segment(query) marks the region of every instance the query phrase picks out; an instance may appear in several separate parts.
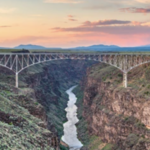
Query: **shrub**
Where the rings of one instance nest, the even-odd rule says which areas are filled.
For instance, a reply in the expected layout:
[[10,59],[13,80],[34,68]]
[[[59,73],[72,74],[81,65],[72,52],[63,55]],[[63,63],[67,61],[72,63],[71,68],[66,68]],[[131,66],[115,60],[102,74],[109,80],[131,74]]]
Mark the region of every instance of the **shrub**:
[[68,150],[70,149],[62,145],[60,145],[60,150]]
[[150,84],[146,87],[149,89],[150,89]]
[[10,121],[9,125],[13,125],[12,121],[11,123]]
[[122,74],[118,74],[118,77],[123,77],[123,75]]
[[112,146],[113,147],[111,144],[107,144],[102,150],[112,150]]
[[145,75],[146,79],[150,81],[150,68],[148,68],[145,73]]
[[146,95],[149,95],[150,93],[147,91],[143,93]]

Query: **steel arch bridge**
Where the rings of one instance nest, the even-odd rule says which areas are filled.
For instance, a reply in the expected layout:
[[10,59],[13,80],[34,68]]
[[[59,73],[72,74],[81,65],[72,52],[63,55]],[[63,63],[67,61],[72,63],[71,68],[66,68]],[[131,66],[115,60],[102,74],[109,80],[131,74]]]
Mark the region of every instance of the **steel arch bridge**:
[[109,53],[95,53],[97,54],[89,53],[90,54],[86,53],[0,53],[0,66],[2,66],[14,72],[16,77],[16,86],[18,89],[18,74],[25,69],[33,65],[49,61],[58,60],[69,59],[92,60],[108,64],[115,67],[119,69],[123,72],[123,85],[126,89],[127,87],[127,73],[134,68],[139,66],[150,62],[150,53],[149,55],[143,54],[129,54]]

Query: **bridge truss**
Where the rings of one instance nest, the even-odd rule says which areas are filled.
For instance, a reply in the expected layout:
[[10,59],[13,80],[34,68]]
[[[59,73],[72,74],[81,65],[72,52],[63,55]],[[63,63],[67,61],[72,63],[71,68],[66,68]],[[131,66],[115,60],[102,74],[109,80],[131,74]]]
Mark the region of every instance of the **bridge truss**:
[[121,70],[123,73],[124,78],[123,79],[123,84],[126,89],[127,85],[127,73],[134,68],[140,65],[145,64],[150,62],[150,55],[133,54],[129,54],[109,53],[100,53],[92,54],[94,53],[89,54],[85,53],[0,53],[0,66],[2,66],[14,72],[16,77],[16,86],[18,89],[18,74],[25,69],[33,65],[49,61],[58,60],[68,59],[72,59],[77,60],[75,59],[86,60],[92,60],[108,64],[117,68]]

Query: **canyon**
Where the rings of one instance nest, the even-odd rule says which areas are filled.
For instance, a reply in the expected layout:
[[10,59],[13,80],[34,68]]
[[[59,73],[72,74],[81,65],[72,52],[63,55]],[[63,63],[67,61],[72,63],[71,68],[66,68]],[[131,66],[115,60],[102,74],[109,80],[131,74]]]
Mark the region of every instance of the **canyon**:
[[[63,124],[67,121],[65,109],[67,106],[68,95],[64,92],[71,87],[78,84],[79,86],[73,90],[77,97],[78,114],[79,122],[77,123],[78,133],[78,137],[84,145],[81,149],[84,150],[150,150],[150,104],[149,100],[150,78],[149,79],[150,68],[148,64],[136,68],[128,74],[129,86],[127,89],[123,88],[122,80],[123,80],[122,72],[111,66],[91,61],[79,60],[60,60],[37,65],[24,70],[19,77],[19,89],[13,87],[15,81],[14,76],[11,72],[4,68],[0,68],[1,72],[0,77],[0,123],[0,145],[2,150],[15,148],[16,149],[22,148],[23,149],[45,149],[68,150],[68,146],[60,140],[63,134]],[[21,139],[18,138],[22,135]]]
[[[63,123],[67,121],[66,116],[65,108],[67,107],[67,101],[68,97],[65,91],[72,86],[78,84],[81,79],[85,73],[87,67],[92,65],[95,62],[81,61],[73,61],[69,60],[65,61],[55,61],[37,65],[29,68],[25,70],[20,74],[19,79],[19,90],[13,86],[15,82],[14,74],[5,68],[1,68],[0,80],[1,78],[0,87],[0,95],[2,96],[1,101],[0,109],[5,116],[0,118],[1,126],[2,131],[0,131],[1,135],[0,144],[2,149],[20,149],[20,147],[23,149],[58,149],[68,149],[68,146],[60,140],[60,139],[63,134]],[[23,127],[23,122],[32,123],[32,127],[29,131],[30,126],[24,125]],[[15,118],[14,120],[9,118],[11,118],[11,116]],[[20,140],[20,134],[22,134],[22,138]],[[10,128],[14,130],[12,132]],[[5,131],[7,130],[7,135]],[[3,128],[7,128],[5,130]],[[11,136],[13,134],[14,136]]]

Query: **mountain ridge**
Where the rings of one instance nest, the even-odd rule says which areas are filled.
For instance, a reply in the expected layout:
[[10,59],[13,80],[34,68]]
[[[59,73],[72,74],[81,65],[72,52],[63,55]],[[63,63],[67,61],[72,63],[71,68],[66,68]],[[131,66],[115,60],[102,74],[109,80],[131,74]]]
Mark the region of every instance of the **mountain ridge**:
[[28,44],[26,45],[22,44],[13,48],[16,49],[41,49],[39,50],[46,49],[62,49],[60,48],[48,48],[40,45],[36,45]]
[[150,45],[130,47],[122,47],[115,45],[106,45],[102,44],[94,45],[87,46],[83,46],[68,48],[52,47],[45,47],[40,45],[26,44],[27,45],[22,44],[20,45],[19,45],[15,47],[7,48],[9,47],[0,47],[0,49],[19,49],[17,50],[21,49],[34,50],[74,50],[81,51],[79,50],[90,51],[150,51]]

